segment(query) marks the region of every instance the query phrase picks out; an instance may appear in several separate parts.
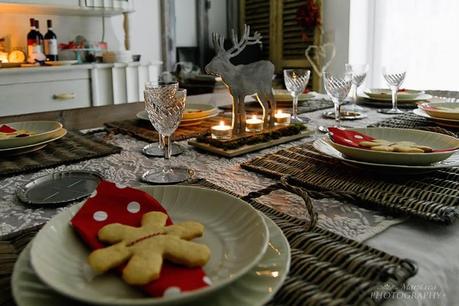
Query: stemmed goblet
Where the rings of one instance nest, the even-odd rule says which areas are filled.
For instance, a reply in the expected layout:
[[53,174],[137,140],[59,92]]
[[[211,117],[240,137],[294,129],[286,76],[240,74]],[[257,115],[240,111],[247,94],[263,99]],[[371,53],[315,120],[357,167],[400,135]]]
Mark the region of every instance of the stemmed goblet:
[[147,113],[152,124],[164,140],[164,157],[166,160],[166,165],[158,168],[149,170],[143,174],[142,179],[147,182],[160,184],[175,183],[185,181],[191,177],[191,171],[185,167],[171,166],[170,159],[172,151],[171,142],[171,137],[179,125],[183,113],[185,108],[186,94],[186,90],[182,89],[178,89],[178,82],[156,82],[147,84],[144,92],[145,96],[145,104]]
[[351,89],[352,95],[352,102],[350,106],[345,108],[352,112],[361,112],[364,110],[361,106],[357,105],[358,93],[358,88],[364,81],[366,77],[369,68],[368,64],[345,64],[345,71],[352,74],[352,85]]
[[406,69],[399,66],[383,66],[383,75],[386,82],[389,86],[391,90],[392,98],[392,108],[388,110],[384,109],[378,111],[385,114],[401,114],[404,112],[397,108],[397,93],[400,87],[404,81],[406,74]]
[[323,72],[324,87],[328,95],[332,100],[334,104],[335,118],[336,126],[338,127],[340,126],[341,106],[344,100],[347,96],[351,88],[352,84],[352,74],[346,71],[343,76],[337,76],[329,72]]
[[286,69],[283,71],[284,75],[284,82],[287,89],[293,98],[293,107],[292,111],[291,122],[302,123],[305,121],[298,117],[298,100],[299,96],[305,89],[310,77],[310,70],[302,69]]

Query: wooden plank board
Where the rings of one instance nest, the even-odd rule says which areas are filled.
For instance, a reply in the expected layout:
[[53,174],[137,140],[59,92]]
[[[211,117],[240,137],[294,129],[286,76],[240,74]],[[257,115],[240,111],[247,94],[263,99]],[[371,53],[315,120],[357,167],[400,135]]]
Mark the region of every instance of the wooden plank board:
[[270,147],[296,140],[307,137],[313,134],[314,130],[308,127],[308,129],[296,135],[286,136],[266,142],[249,145],[245,145],[239,148],[235,149],[226,150],[221,148],[215,147],[209,144],[196,141],[197,140],[189,140],[188,144],[202,150],[216,154],[222,156],[230,158],[252,152],[264,149]]

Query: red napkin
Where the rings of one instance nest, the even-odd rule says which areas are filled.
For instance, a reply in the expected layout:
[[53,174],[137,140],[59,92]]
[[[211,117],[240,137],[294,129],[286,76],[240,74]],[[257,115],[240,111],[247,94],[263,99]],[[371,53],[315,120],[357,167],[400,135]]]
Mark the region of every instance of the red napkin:
[[[136,227],[140,226],[142,215],[151,211],[159,211],[168,214],[158,201],[143,191],[123,186],[106,181],[102,181],[93,194],[83,205],[71,221],[72,225],[87,245],[92,249],[104,247],[104,244],[99,241],[97,237],[98,231],[104,226],[111,223],[120,223]],[[147,294],[158,297],[197,289],[208,286],[211,283],[201,267],[187,268],[164,261],[160,275],[160,278],[142,287]],[[173,224],[172,220],[168,218],[166,225]]]
[[7,125],[3,124],[4,125],[0,126],[0,132],[5,133],[12,133],[16,131],[17,130]]
[[328,130],[333,142],[346,146],[357,147],[355,148],[360,148],[362,149],[364,147],[359,146],[359,143],[363,141],[370,141],[376,139],[372,137],[361,133],[360,133],[356,131],[333,127],[329,127]]

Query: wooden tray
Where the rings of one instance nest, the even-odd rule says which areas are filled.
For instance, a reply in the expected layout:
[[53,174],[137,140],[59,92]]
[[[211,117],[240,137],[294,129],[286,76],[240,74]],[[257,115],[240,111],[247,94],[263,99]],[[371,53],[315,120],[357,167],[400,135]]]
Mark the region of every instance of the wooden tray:
[[207,143],[200,142],[194,139],[189,141],[188,144],[202,150],[213,153],[220,156],[229,157],[229,158],[260,150],[277,145],[307,137],[314,133],[314,131],[311,127],[307,127],[307,129],[295,135],[285,136],[265,142],[248,145],[244,145],[239,148],[235,149],[225,149],[217,147]]

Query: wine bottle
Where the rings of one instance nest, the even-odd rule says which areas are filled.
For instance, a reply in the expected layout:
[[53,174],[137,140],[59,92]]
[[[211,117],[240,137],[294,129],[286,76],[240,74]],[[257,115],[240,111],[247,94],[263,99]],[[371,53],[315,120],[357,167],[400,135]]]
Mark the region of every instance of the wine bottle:
[[30,18],[30,26],[31,28],[27,35],[27,53],[28,57],[27,61],[30,63],[35,63],[36,54],[41,52],[40,38],[36,30],[35,24],[35,20],[34,18]]
[[53,32],[52,21],[52,20],[47,19],[47,24],[48,30],[44,37],[44,48],[46,57],[48,61],[57,61],[58,59],[58,54],[57,37],[55,33]]

